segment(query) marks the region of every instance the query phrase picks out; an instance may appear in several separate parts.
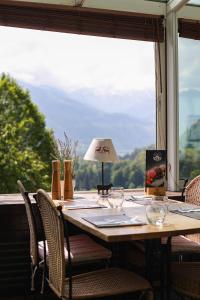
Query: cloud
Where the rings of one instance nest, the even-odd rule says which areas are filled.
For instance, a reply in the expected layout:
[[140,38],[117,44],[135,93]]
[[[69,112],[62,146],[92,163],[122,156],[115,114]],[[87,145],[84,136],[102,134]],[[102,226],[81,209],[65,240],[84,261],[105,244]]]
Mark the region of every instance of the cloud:
[[22,80],[35,85],[49,85],[66,90],[75,90],[81,88],[88,88],[96,90],[98,92],[109,91],[113,93],[120,91],[154,89],[155,82],[154,69],[154,50],[153,43],[116,39],[76,35],[23,29],[4,27],[0,27],[0,38],[1,42],[0,53],[0,72],[5,72],[9,73],[18,80]]

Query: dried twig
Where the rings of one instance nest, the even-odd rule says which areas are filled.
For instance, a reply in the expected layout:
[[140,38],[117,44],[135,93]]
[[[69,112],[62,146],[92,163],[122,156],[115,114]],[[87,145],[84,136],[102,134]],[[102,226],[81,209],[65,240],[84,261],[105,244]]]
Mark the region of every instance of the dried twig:
[[64,131],[64,140],[54,138],[54,145],[53,143],[54,154],[52,155],[54,159],[60,160],[61,164],[61,176],[65,175],[64,174],[63,169],[63,164],[64,160],[72,160],[72,176],[75,177],[75,171],[76,163],[78,159],[77,149],[79,145],[79,144],[78,140],[72,140]]

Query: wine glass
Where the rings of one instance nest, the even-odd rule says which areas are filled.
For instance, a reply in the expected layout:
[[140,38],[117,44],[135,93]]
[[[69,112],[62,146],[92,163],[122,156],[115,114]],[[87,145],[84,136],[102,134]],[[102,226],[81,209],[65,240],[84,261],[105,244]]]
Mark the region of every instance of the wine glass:
[[124,191],[123,187],[112,187],[109,193],[108,198],[108,202],[111,208],[121,208],[124,200]]

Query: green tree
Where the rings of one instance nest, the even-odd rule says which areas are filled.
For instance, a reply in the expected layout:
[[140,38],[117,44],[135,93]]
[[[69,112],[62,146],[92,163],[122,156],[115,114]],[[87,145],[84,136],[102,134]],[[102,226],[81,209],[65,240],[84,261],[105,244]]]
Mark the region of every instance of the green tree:
[[[126,155],[120,158],[120,162],[115,164],[108,164],[110,163],[105,164],[105,183],[107,184],[111,183],[115,186],[122,186],[125,188],[138,188],[144,186],[145,159],[145,149],[136,149],[132,154]],[[85,190],[96,189],[96,185],[101,183],[101,167],[100,163],[96,163],[87,161],[79,160],[77,169],[76,178],[76,190]],[[134,159],[131,158],[134,157]]]
[[52,143],[52,131],[46,128],[45,119],[43,115],[39,111],[36,105],[31,100],[29,92],[21,88],[14,79],[12,79],[9,75],[3,74],[0,77],[0,193],[9,193],[18,191],[16,183],[17,179],[21,179],[28,190],[33,191],[40,187],[47,189],[50,189],[51,166]]
[[184,149],[184,152],[180,154],[180,170],[181,178],[185,178],[183,179],[189,178],[191,179],[198,175],[199,175],[200,157],[200,149],[192,147],[188,147]]

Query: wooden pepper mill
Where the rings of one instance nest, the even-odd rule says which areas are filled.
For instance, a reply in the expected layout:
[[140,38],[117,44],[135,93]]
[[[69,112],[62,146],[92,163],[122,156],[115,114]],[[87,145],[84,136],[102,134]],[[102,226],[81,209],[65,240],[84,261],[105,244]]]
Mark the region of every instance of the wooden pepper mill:
[[58,160],[53,160],[52,163],[52,199],[55,200],[60,200],[61,198],[61,194],[60,177],[60,161]]
[[72,176],[72,160],[64,160],[64,200],[71,199],[73,199],[73,193]]

